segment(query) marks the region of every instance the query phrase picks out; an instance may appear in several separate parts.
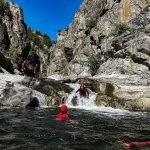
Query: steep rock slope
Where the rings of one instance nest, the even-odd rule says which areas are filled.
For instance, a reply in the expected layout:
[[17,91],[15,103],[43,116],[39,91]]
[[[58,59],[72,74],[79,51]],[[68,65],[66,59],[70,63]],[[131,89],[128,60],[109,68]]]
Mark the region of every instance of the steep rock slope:
[[110,74],[115,73],[133,75],[131,74],[136,74],[144,77],[149,78],[150,73],[150,69],[149,40],[149,29],[150,23],[149,19],[150,17],[149,0],[89,0],[85,0],[76,14],[74,19],[69,28],[61,31],[58,34],[58,38],[57,42],[51,49],[52,56],[52,60],[49,69],[49,74],[61,74],[69,76],[79,76],[101,74]]
[[18,62],[18,56],[26,58],[29,52],[30,48],[30,43],[27,34],[27,27],[25,23],[24,22],[23,16],[23,12],[21,8],[17,5],[11,2],[10,3],[6,3],[3,1],[1,1],[0,8],[1,13],[0,16],[0,31],[1,35],[0,40],[0,54],[1,58],[0,62],[0,66],[6,70],[11,73],[14,73],[14,68]]
[[40,69],[41,67],[41,72],[43,72],[43,75],[41,76],[46,76],[47,71],[47,67],[49,63],[50,48],[53,42],[48,35],[43,33],[39,31],[36,31],[30,28],[29,27],[27,31],[29,39],[31,44],[30,51],[28,57],[29,62],[30,60],[31,65],[34,60],[33,56],[35,55],[33,54],[37,54],[39,57],[39,59],[41,63]]

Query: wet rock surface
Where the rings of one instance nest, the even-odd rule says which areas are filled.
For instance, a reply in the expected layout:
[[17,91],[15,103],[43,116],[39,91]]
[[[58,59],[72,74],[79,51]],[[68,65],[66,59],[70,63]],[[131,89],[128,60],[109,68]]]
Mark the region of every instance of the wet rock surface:
[[114,108],[118,108],[132,110],[148,110],[149,112],[150,108],[149,102],[150,100],[150,85],[149,80],[147,80],[135,75],[128,77],[130,76],[126,76],[119,74],[115,74],[113,75],[103,76],[103,75],[93,78],[89,83],[91,82],[91,86],[93,90],[94,91],[98,93],[96,100],[96,104],[99,106],[109,106]]
[[[23,107],[30,106],[28,107],[45,106],[57,106],[64,102],[65,99],[72,90],[69,86],[62,83],[61,82],[49,79],[42,79],[36,80],[33,78],[28,78],[23,76],[17,75],[5,74],[1,73],[0,76],[1,81],[0,98],[0,105],[2,106],[19,107]],[[39,102],[39,106],[38,104]]]

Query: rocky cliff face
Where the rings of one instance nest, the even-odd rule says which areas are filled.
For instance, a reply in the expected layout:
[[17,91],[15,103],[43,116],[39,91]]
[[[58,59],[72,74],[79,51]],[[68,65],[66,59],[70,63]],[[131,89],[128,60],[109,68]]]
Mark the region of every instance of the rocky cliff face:
[[49,69],[49,74],[61,74],[69,76],[79,76],[101,74],[124,74],[131,75],[136,74],[141,76],[145,78],[149,78],[150,74],[150,28],[150,15],[149,0],[88,0],[84,0],[83,4],[80,7],[79,11],[77,12],[73,21],[68,29],[63,30],[58,33],[58,38],[57,42],[51,49],[52,56],[52,60]]
[[30,48],[30,43],[27,34],[27,27],[25,23],[24,24],[23,13],[20,7],[17,5],[11,2],[9,3],[5,3],[1,4],[0,8],[1,12],[0,17],[0,35],[1,33],[0,42],[0,54],[2,59],[0,61],[0,66],[6,70],[11,73],[14,73],[14,69],[12,68],[16,67],[17,60],[18,56],[20,56],[26,58],[29,52]]
[[43,75],[41,76],[46,76],[47,74],[47,66],[49,63],[49,57],[50,53],[49,51],[52,44],[52,42],[49,36],[43,33],[42,33],[39,31],[32,30],[31,28],[28,28],[28,35],[31,45],[30,51],[28,57],[28,59],[31,63],[34,60],[33,57],[34,54],[36,54],[40,57],[39,58],[41,64],[40,69],[41,67],[41,72],[43,72]]

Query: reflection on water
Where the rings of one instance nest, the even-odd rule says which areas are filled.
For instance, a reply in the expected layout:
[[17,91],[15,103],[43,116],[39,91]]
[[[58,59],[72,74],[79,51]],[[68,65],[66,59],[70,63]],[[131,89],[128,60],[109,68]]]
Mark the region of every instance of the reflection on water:
[[[125,111],[115,111],[104,109],[100,111],[93,111],[77,109],[70,109],[69,112],[72,122],[63,122],[57,121],[53,115],[58,113],[59,109],[45,108],[41,108],[37,109],[6,109],[0,110],[0,149],[5,150],[56,150],[106,150],[122,150],[118,141],[122,140],[131,141],[140,141],[150,139],[150,113],[133,113]],[[150,149],[150,147],[141,147],[138,149],[146,150]]]

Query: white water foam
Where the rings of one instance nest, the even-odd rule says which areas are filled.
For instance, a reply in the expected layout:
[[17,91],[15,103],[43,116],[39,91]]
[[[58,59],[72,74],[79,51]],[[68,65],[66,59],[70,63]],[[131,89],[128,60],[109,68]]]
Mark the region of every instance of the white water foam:
[[49,76],[46,78],[53,79],[59,81],[59,80],[63,80],[65,78],[61,75],[56,74],[54,75]]
[[[74,89],[72,93],[69,95],[67,100],[66,103],[69,107],[70,107],[85,108],[83,107],[88,108],[96,107],[95,102],[96,97],[96,93],[93,92],[89,89],[88,88],[89,94],[89,98],[80,97],[79,92],[77,94],[76,92],[80,86],[79,84],[67,84]],[[77,106],[73,106],[72,101],[72,99],[75,97],[73,96],[77,96]]]
[[[117,109],[111,107],[97,106],[96,107],[95,99],[96,101],[96,96],[97,94],[93,92],[89,89],[88,90],[90,94],[89,93],[89,98],[80,98],[79,93],[76,93],[76,92],[80,86],[80,85],[76,83],[74,84],[66,84],[68,85],[72,88],[74,89],[70,95],[68,97],[66,101],[66,105],[70,108],[73,108],[85,110],[95,113],[106,115],[112,117],[114,117],[119,116],[116,118],[120,117],[118,118],[129,115],[130,117],[131,115],[134,116],[141,114],[144,114],[141,112],[132,112],[127,110]],[[77,99],[77,104],[78,105],[74,106],[73,107],[72,100],[74,96],[75,96],[79,97]]]

